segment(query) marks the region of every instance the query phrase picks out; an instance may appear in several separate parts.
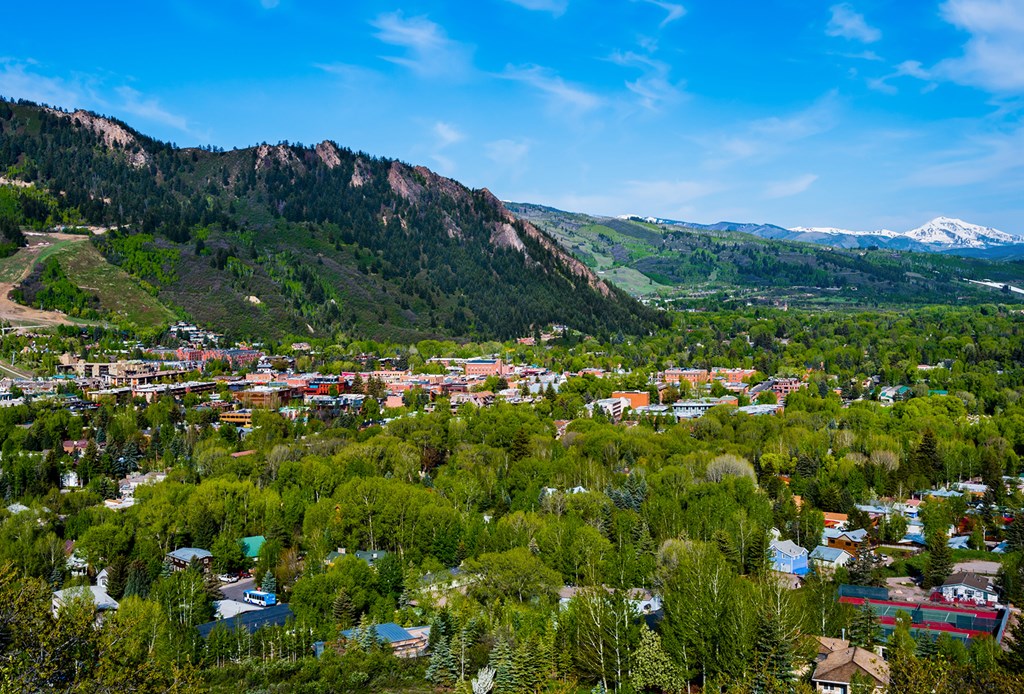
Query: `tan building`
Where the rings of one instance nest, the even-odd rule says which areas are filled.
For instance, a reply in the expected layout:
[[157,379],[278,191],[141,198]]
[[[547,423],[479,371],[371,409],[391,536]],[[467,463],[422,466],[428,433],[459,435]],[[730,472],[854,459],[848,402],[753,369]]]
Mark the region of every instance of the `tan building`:
[[501,359],[472,359],[467,361],[463,364],[465,376],[485,376],[500,375],[504,373],[503,368],[503,363]]
[[221,422],[228,423],[238,426],[248,428],[252,426],[252,411],[249,409],[230,411],[222,413],[219,418]]
[[664,372],[664,379],[666,383],[674,383],[678,384],[682,381],[686,381],[695,386],[708,382],[710,379],[710,374],[707,370],[699,369],[669,369]]

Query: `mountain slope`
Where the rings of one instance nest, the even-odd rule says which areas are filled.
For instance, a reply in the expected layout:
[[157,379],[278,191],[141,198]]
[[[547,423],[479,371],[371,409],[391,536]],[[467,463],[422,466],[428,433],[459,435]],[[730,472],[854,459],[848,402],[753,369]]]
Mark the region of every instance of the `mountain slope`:
[[1020,286],[1024,280],[1024,266],[1020,263],[999,263],[935,253],[898,252],[891,249],[846,249],[832,243],[828,247],[787,240],[790,231],[775,227],[781,238],[771,239],[731,229],[744,226],[722,223],[725,229],[687,227],[678,222],[657,224],[642,218],[602,218],[521,203],[507,203],[509,209],[548,232],[601,276],[620,283],[636,295],[669,298],[682,297],[715,305],[728,298],[745,302],[773,302],[806,305],[858,305],[942,303],[973,301],[1017,301],[1018,297],[1005,295],[965,280],[988,280]]
[[164,303],[181,308],[195,320],[238,335],[331,334],[339,330],[380,338],[408,340],[437,335],[506,339],[551,323],[562,323],[589,333],[646,332],[665,318],[602,280],[535,226],[515,218],[487,190],[472,190],[423,168],[353,152],[326,140],[313,147],[283,143],[230,151],[178,148],[144,136],[123,123],[83,112],[67,113],[23,102],[0,104],[0,171],[49,189],[88,223],[120,228],[95,240],[105,258],[150,285]]

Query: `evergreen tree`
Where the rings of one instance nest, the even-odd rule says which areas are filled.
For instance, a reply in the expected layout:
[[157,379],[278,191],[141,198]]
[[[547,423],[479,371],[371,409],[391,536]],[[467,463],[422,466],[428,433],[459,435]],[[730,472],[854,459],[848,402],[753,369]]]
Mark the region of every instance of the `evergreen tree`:
[[62,588],[64,580],[64,572],[59,563],[55,563],[50,573],[48,580],[51,590],[56,591]]
[[763,528],[755,528],[750,541],[746,556],[744,558],[744,569],[747,574],[760,576],[766,573],[771,565],[770,556],[770,544],[767,531]]
[[150,583],[150,577],[145,562],[137,560],[129,564],[128,574],[124,594],[126,596],[146,597],[148,595]]
[[872,649],[878,644],[881,637],[881,627],[869,601],[865,599],[854,615],[850,627],[850,641],[851,645]]
[[868,547],[862,547],[856,554],[853,561],[848,566],[849,582],[855,585],[870,586],[879,584],[878,570],[882,564],[881,558]]
[[535,644],[532,639],[528,641],[523,638],[513,650],[512,665],[513,677],[521,690],[534,690],[538,683],[537,670],[534,666],[534,655],[536,651]]
[[277,581],[272,570],[268,569],[263,575],[261,583],[261,591],[268,593],[276,593],[277,589]]
[[354,614],[354,606],[346,590],[343,587],[338,593],[332,603],[332,615],[334,620],[341,629],[347,629],[352,625]]
[[107,587],[106,591],[110,596],[116,600],[120,600],[123,596],[126,590],[128,567],[127,560],[122,556],[117,556],[107,565]]
[[1020,552],[1024,551],[1024,511],[1016,513],[1013,522],[1010,523],[1005,532],[1005,538],[1008,547],[1007,552]]
[[379,646],[379,640],[377,636],[377,624],[375,619],[371,618],[368,614],[364,614],[361,619],[360,623],[355,635],[357,644],[364,651],[369,652]]
[[429,664],[425,674],[426,679],[435,685],[445,687],[453,685],[458,678],[455,662],[451,649],[451,641],[443,638],[438,641],[431,654]]
[[755,637],[753,659],[754,676],[753,681],[753,692],[775,692],[788,685],[792,680],[793,659],[792,646],[779,616],[767,610],[761,609],[758,616]]
[[513,659],[512,646],[506,638],[498,636],[490,655],[489,664],[495,671],[495,685],[494,690],[495,694],[511,694],[519,691],[519,684],[516,680],[513,669]]
[[930,588],[941,585],[949,576],[953,568],[953,563],[952,551],[948,544],[947,534],[941,531],[937,531],[932,534],[927,543],[928,554],[923,579],[923,587]]
[[933,480],[938,479],[943,471],[941,459],[939,455],[936,434],[929,429],[923,432],[921,440],[911,456],[911,471],[928,477]]
[[938,652],[937,641],[927,634],[921,634],[917,641],[916,655],[920,658],[928,660],[934,659]]
[[740,563],[740,555],[730,535],[724,529],[718,529],[713,534],[712,539],[722,556],[733,566],[738,568]]
[[221,590],[220,584],[213,572],[207,572],[203,574],[204,586],[204,590],[211,601],[216,600],[223,600],[225,596]]

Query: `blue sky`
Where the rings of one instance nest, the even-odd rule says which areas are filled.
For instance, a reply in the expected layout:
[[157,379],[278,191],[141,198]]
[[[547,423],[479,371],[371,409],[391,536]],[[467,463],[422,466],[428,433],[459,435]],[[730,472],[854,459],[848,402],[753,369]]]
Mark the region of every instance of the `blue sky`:
[[500,197],[601,214],[641,213],[702,222],[723,220],[904,231],[941,214],[1024,234],[1024,0],[887,0],[730,2],[695,0],[477,0],[472,2],[261,0],[157,0],[145,3],[50,3],[48,22],[27,2],[7,7],[0,31],[0,94],[115,115],[153,136],[187,145],[210,143],[227,148],[283,140],[311,144],[327,138],[352,148],[428,166],[474,187],[487,187]]

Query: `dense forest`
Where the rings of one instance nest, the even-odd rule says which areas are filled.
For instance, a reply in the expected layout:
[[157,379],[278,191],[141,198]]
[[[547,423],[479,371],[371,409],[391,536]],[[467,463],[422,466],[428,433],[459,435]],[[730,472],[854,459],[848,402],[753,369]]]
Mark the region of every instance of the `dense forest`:
[[[943,533],[953,520],[966,517],[974,548],[989,540],[1008,540],[999,581],[1005,599],[1024,599],[1024,534],[1005,530],[1004,515],[1022,512],[1022,493],[1002,486],[1002,477],[1019,475],[1024,449],[1024,380],[1020,313],[995,305],[825,317],[766,310],[679,315],[672,331],[640,341],[560,340],[545,346],[424,341],[413,344],[323,341],[298,366],[327,372],[349,369],[363,353],[406,359],[415,370],[430,370],[429,356],[489,354],[497,345],[523,361],[570,369],[627,367],[629,373],[574,377],[533,405],[462,406],[454,413],[442,398],[429,409],[411,397],[386,427],[372,425],[382,414],[372,396],[362,413],[292,422],[273,411],[257,411],[249,433],[221,424],[197,396],[105,405],[93,412],[72,413],[43,401],[0,410],[3,497],[29,509],[0,515],[0,620],[4,633],[0,673],[21,690],[111,691],[131,681],[139,691],[465,691],[482,666],[495,668],[495,691],[676,691],[694,685],[734,692],[804,691],[794,672],[814,658],[810,635],[847,636],[858,646],[876,644],[878,624],[836,598],[838,583],[877,585],[889,577],[911,575],[932,586],[955,560],[983,556],[974,550],[947,551]],[[860,561],[829,576],[812,574],[798,590],[782,589],[768,571],[766,549],[772,527],[798,544],[817,543],[826,510],[866,523],[855,505],[973,477],[991,484],[985,506],[968,511],[959,500],[929,500],[922,512],[929,547],[919,554],[892,552],[889,566]],[[706,364],[809,374],[809,387],[789,396],[782,416],[750,417],[722,408],[681,424],[647,419],[630,426],[587,415],[586,405],[618,388],[644,389],[654,369]],[[988,638],[914,645],[904,624],[889,643],[894,692],[1015,692],[1022,687],[1024,647],[1003,651]],[[295,613],[295,622],[246,636],[220,630],[200,639],[194,627],[211,619],[219,586],[196,569],[171,573],[162,559],[168,550],[186,546],[210,547],[216,572],[252,566],[259,586],[273,587]],[[49,591],[85,581],[68,573],[64,546],[70,540],[92,574],[105,567],[120,609],[94,630],[90,605],[74,604],[52,619]],[[384,622],[431,625],[431,658],[400,661],[365,635]],[[93,357],[123,344],[118,333],[66,327],[38,345],[43,370],[63,350]],[[133,468],[169,470],[168,480],[136,491],[136,506],[119,512],[102,506],[120,477]],[[664,599],[664,617],[652,626],[630,617],[629,596],[634,589],[652,589]],[[83,489],[59,491],[61,474],[73,466],[60,442],[79,437],[91,441],[76,465]],[[887,407],[874,400],[880,385],[911,385],[909,400]],[[338,547],[387,551],[372,568],[352,555],[327,562]],[[267,538],[254,567],[240,552],[238,538],[260,534]],[[872,543],[887,543],[898,530],[883,522],[871,528]],[[2,350],[21,349],[28,337],[7,335]],[[558,590],[576,586],[576,596],[560,608]],[[358,636],[341,648],[340,630],[354,627]],[[310,654],[314,640],[328,644],[319,660]]]
[[[226,152],[209,149],[183,149],[145,137],[122,123],[82,112],[66,113],[26,102],[0,102],[0,168],[10,180],[33,183],[58,195],[65,216],[84,224],[121,230],[96,241],[104,256],[156,288],[160,300],[183,309],[194,319],[238,335],[259,336],[301,331],[323,336],[344,328],[373,336],[408,340],[437,335],[513,337],[554,322],[593,334],[644,333],[664,324],[665,318],[597,278],[540,231],[512,217],[488,191],[472,191],[423,169],[350,151],[327,141],[313,148],[285,143]],[[27,193],[21,192],[20,222],[35,220],[40,214],[26,212]]]

